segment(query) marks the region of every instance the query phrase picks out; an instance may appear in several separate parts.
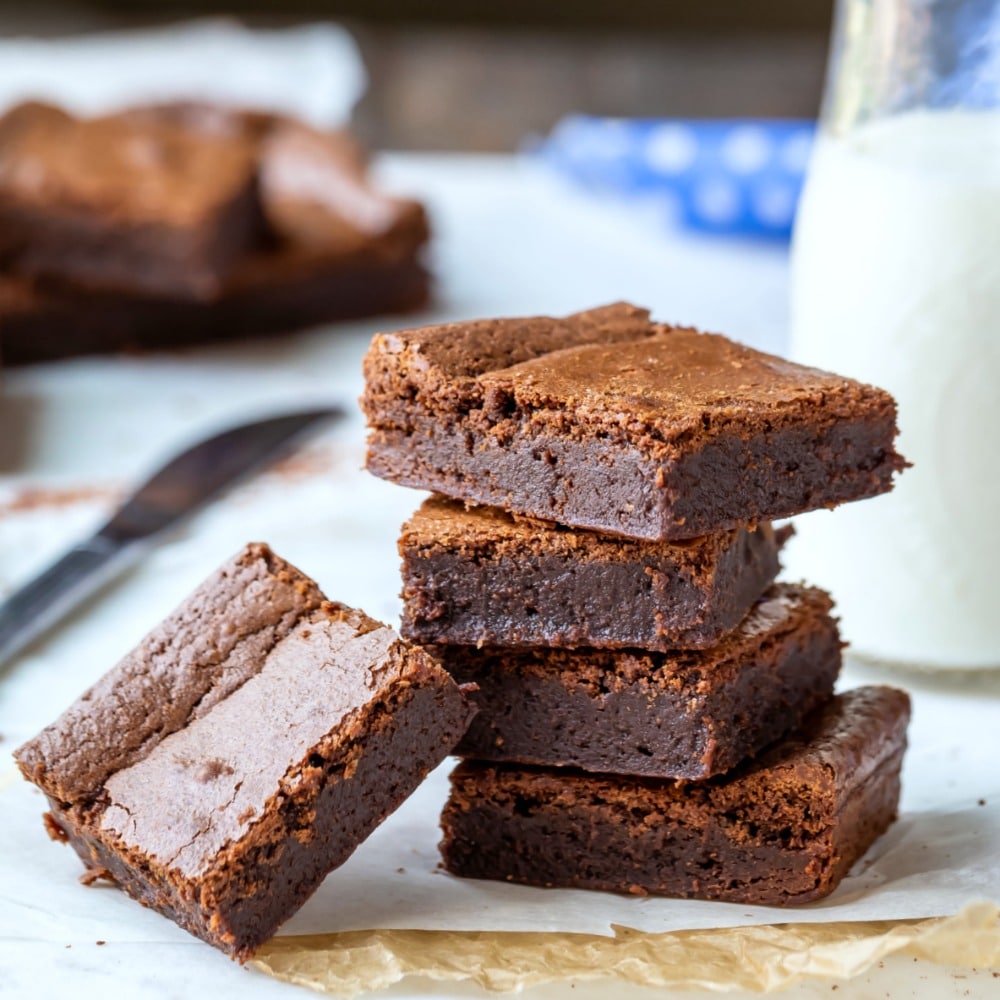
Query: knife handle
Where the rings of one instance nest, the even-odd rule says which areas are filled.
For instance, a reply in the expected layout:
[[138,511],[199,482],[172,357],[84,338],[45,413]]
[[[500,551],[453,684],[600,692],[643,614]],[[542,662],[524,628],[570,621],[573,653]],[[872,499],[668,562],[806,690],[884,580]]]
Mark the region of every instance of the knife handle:
[[64,556],[19,590],[0,606],[0,664],[4,663],[24,648],[75,607],[98,590],[123,568],[126,555],[134,556],[133,545],[126,545],[99,533],[67,552]]

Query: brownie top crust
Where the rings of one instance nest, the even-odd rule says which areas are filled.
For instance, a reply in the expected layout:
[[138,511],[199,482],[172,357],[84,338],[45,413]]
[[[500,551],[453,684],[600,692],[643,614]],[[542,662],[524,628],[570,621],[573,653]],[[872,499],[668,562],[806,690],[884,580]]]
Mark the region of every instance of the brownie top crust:
[[[391,685],[396,684],[414,671],[435,669],[427,654],[407,648],[391,629],[350,608],[329,602],[303,619],[267,654],[258,672],[210,710],[160,742],[144,758],[112,775],[104,786],[108,805],[100,821],[104,831],[157,858],[160,863],[193,877],[208,867],[227,843],[238,841],[263,813],[276,791],[291,796],[298,783],[309,780],[307,753]],[[164,812],[173,818],[169,825],[162,822]]]
[[461,323],[376,335],[365,359],[367,390],[363,403],[370,421],[377,427],[408,426],[408,410],[413,400],[441,413],[481,418],[498,438],[516,434],[526,421],[533,429],[548,428],[568,437],[601,432],[611,438],[639,439],[653,457],[669,460],[699,442],[736,429],[743,435],[807,420],[812,424],[866,415],[895,417],[895,403],[887,392],[841,376],[802,366],[733,342],[720,335],[650,322],[648,311],[623,302],[561,318],[541,317]]
[[[557,553],[580,561],[633,561],[659,555],[667,557],[681,569],[688,571],[696,582],[703,573],[710,574],[720,553],[728,549],[741,529],[735,528],[690,539],[640,542],[572,528],[511,513],[494,507],[472,506],[441,496],[434,496],[427,499],[404,525],[399,544],[401,552],[412,549],[429,556],[438,553],[457,553],[472,558],[488,554],[493,558]],[[755,528],[780,545],[791,531],[786,529],[776,534],[770,523],[761,523]]]
[[423,206],[414,200],[392,196],[380,190],[371,182],[367,151],[346,131],[323,131],[282,115],[194,102],[178,102],[132,108],[119,113],[125,120],[162,122],[197,134],[246,141],[255,149],[259,174],[259,192],[266,221],[279,243],[297,248],[300,253],[346,251],[371,246],[373,240],[415,246],[427,239],[428,225]]
[[194,132],[166,121],[112,115],[84,120],[42,105],[31,105],[11,111],[12,121],[6,126],[0,120],[0,199],[37,210],[58,209],[73,213],[98,213],[124,224],[197,225],[228,205],[252,184],[256,171],[253,146],[241,138]]
[[[773,795],[772,807],[777,813],[782,807],[782,796],[789,795],[787,807],[790,811],[802,810],[802,799],[830,814],[838,814],[857,787],[863,784],[884,763],[903,752],[906,746],[906,731],[910,716],[910,700],[905,691],[886,686],[867,686],[850,690],[835,696],[810,715],[799,729],[729,774],[708,780],[729,795],[765,801],[763,794]],[[819,823],[821,819],[807,807],[805,819]],[[689,784],[682,791],[697,795],[697,785]]]
[[[833,603],[829,595],[820,589],[784,583],[772,586],[754,606],[736,629],[706,649],[679,649],[666,653],[634,649],[619,650],[542,648],[513,650],[485,647],[480,655],[516,666],[520,677],[559,678],[567,687],[589,689],[595,695],[621,692],[634,686],[700,695],[709,693],[743,671],[748,657],[767,656],[767,647],[776,646],[791,632],[801,634],[816,629],[828,631]],[[441,651],[445,662],[462,657],[462,646]]]
[[217,571],[133,650],[38,736],[20,748],[15,755],[24,775],[60,802],[82,802],[94,797],[110,776],[146,758],[160,742],[207,713],[259,671],[266,656],[303,618],[322,606],[324,598],[316,585],[297,569],[278,557],[265,544],[251,544]]
[[839,810],[854,788],[863,783],[883,762],[904,750],[911,708],[909,696],[905,691],[887,686],[864,686],[835,696],[809,716],[801,727],[745,766],[745,780],[753,780],[762,772],[787,775],[790,784],[795,781],[806,781],[814,790],[825,786],[834,793],[835,808]]
[[261,141],[261,195],[269,222],[280,238],[308,246],[350,245],[375,237],[384,237],[397,230],[406,230],[427,226],[422,207],[415,201],[393,197],[373,186],[369,178],[366,158],[358,144],[346,134],[321,132],[298,122],[283,121],[268,132]]

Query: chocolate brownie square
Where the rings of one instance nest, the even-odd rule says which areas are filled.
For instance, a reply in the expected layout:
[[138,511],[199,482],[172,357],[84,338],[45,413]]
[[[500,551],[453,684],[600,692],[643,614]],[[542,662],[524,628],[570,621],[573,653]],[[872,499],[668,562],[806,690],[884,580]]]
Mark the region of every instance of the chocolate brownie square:
[[779,572],[778,553],[782,538],[765,522],[753,530],[740,528],[679,542],[639,542],[570,529],[514,516],[493,507],[471,507],[439,496],[427,500],[404,526],[399,546],[403,562],[403,636],[417,642],[511,647],[608,648],[636,647],[656,651],[711,646],[737,625]]
[[452,793],[442,818],[444,837],[441,847],[446,869],[457,875],[552,887],[570,887],[781,906],[812,902],[829,894],[896,816],[910,702],[904,692],[885,687],[865,687],[840,695],[815,712],[800,730],[728,775],[698,783],[606,776],[505,764],[463,762],[452,775]]
[[830,697],[841,665],[841,645],[829,595],[817,589],[779,583],[770,590],[733,632],[708,649],[662,653],[639,650],[604,650],[512,649],[447,646],[431,647],[458,683],[478,686],[471,696],[479,710],[456,752],[460,755],[484,760],[576,767],[590,771],[700,780],[727,771],[802,723],[803,717]]
[[365,358],[364,408],[370,428],[367,468],[389,481],[580,528],[648,540],[688,538],[885,493],[905,462],[894,450],[896,407],[885,391],[756,351],[717,335],[650,322],[648,311],[623,303],[562,318],[541,317],[460,323],[376,335]]
[[251,955],[450,751],[466,727],[472,710],[455,684],[428,653],[402,642],[389,628],[344,605],[326,602],[314,583],[262,545],[251,545],[217,572],[120,663],[15,756],[25,776],[45,791],[51,810],[45,820],[50,833],[71,843],[88,869],[87,879],[109,878],[144,905],[157,909],[187,930],[242,961]]
[[85,288],[11,274],[0,275],[0,347],[8,364],[25,364],[90,353],[172,347],[282,333],[328,322],[418,309],[430,298],[430,278],[420,258],[429,233],[426,215],[419,202],[389,196],[372,184],[363,151],[344,133],[321,133],[278,116],[198,104],[177,104],[128,109],[114,118],[138,129],[170,127],[218,141],[242,142],[254,150],[267,237],[240,258],[210,296],[197,299],[187,295]]
[[83,120],[39,104],[14,109],[0,125],[0,222],[8,268],[19,275],[48,278],[88,287],[199,298],[214,295],[238,258],[260,241],[262,227],[257,192],[257,167],[254,146],[240,138],[196,133],[162,121],[131,119],[118,115]]

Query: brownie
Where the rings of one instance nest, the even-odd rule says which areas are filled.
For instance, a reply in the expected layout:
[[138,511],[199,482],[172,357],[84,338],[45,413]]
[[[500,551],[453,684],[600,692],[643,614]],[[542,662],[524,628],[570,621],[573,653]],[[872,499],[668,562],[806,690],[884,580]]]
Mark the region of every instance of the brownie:
[[195,132],[164,121],[129,119],[116,115],[83,120],[36,104],[11,111],[12,122],[0,125],[0,222],[8,268],[21,275],[52,277],[84,286],[200,298],[215,293],[237,259],[259,241],[262,226],[256,188],[257,166],[254,146],[243,139]]
[[452,774],[452,793],[444,811],[442,852],[446,869],[457,875],[530,884],[709,899],[760,905],[789,905],[809,902],[828,895],[896,816],[910,702],[904,692],[885,687],[865,687],[840,695],[812,714],[801,730],[727,776],[696,783],[598,775],[503,764],[464,762]]
[[778,573],[780,538],[766,522],[754,530],[739,528],[678,542],[639,542],[555,526],[484,507],[467,508],[461,503],[439,496],[427,500],[404,526],[399,546],[403,562],[403,636],[419,642],[516,647],[637,647],[648,650],[707,647],[733,629]]
[[369,246],[373,238],[410,233],[410,245],[426,240],[426,218],[422,206],[415,201],[386,194],[371,183],[368,153],[346,130],[323,131],[284,115],[191,102],[177,102],[168,104],[137,107],[118,113],[127,120],[165,122],[192,131],[218,137],[239,138],[254,145],[259,165],[259,187],[264,215],[270,233],[281,243],[302,248],[312,247],[341,252]]
[[[321,133],[278,116],[198,104],[177,104],[129,109],[115,117],[132,127],[170,126],[215,140],[248,142],[254,148],[267,238],[241,257],[212,295],[196,301],[189,296],[97,290],[7,273],[0,278],[0,347],[8,364],[23,364],[88,353],[170,347],[280,333],[337,320],[415,310],[428,302],[431,281],[420,257],[428,236],[427,216],[419,202],[387,196],[370,183],[362,149],[344,133]],[[313,191],[318,186],[333,193],[321,204]]]
[[296,121],[284,120],[277,123],[262,139],[260,152],[262,197],[268,224],[281,240],[298,245],[350,250],[406,226],[425,225],[422,206],[412,200],[394,197],[376,188],[370,180],[366,153],[348,134],[341,132],[323,132]]
[[896,408],[892,397],[882,390],[755,351],[720,336],[650,322],[648,311],[621,303],[559,319],[542,317],[461,323],[376,335],[366,356],[363,405],[370,427],[367,469],[390,481],[581,528],[649,540],[693,537],[760,520],[769,520],[886,492],[905,463],[894,450]]
[[245,960],[415,787],[458,741],[472,710],[457,687],[429,653],[400,641],[391,629],[346,606],[325,601],[315,584],[262,545],[251,545],[226,565],[55,722],[15,754],[25,776],[45,791],[51,810],[45,821],[51,834],[72,844],[88,869],[85,879],[110,878],[136,899],[234,957]]
[[829,595],[817,589],[779,583],[765,595],[736,631],[709,649],[661,653],[638,650],[520,650],[450,646],[432,647],[456,681],[479,686],[470,696],[480,710],[456,750],[460,755],[478,759],[581,768],[590,771],[700,780],[727,771],[798,726],[806,715],[830,697],[841,665],[841,645]]

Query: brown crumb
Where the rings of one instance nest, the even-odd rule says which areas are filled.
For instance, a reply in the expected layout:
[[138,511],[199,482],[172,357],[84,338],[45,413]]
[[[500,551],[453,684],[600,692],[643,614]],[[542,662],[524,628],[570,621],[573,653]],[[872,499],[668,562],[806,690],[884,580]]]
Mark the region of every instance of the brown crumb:
[[88,870],[79,876],[80,883],[85,886],[89,886],[98,880],[115,881],[109,870],[104,867],[95,867]]
[[405,874],[406,869],[403,867],[399,867],[395,870],[400,874]]
[[982,799],[979,799],[977,804],[981,807],[986,806],[987,803],[986,800],[981,798]]
[[202,762],[200,769],[196,776],[197,780],[203,784],[207,784],[218,779],[235,773],[233,767],[221,759],[216,758]]
[[269,474],[292,483],[321,476],[333,470],[337,464],[338,456],[334,448],[323,446],[297,452],[272,466]]
[[113,500],[121,494],[120,489],[105,487],[86,487],[55,489],[49,489],[34,487],[27,487],[14,494],[11,498],[0,504],[0,516],[21,512],[32,511],[44,508],[61,507],[94,500]]
[[103,940],[98,940],[95,942],[97,946],[104,946],[107,942]]
[[69,837],[65,830],[56,820],[51,813],[45,812],[42,818],[44,827],[51,840],[63,843],[68,843]]

